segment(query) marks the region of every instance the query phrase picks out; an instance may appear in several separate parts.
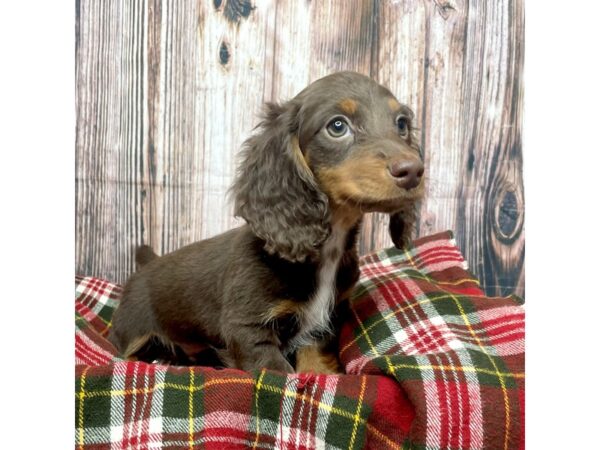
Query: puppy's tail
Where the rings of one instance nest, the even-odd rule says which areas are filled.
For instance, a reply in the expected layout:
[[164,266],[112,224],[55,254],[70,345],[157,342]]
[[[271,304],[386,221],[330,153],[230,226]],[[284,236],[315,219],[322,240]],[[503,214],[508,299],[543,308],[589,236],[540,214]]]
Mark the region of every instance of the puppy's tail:
[[139,270],[146,265],[151,261],[158,257],[158,256],[149,245],[143,245],[138,247],[137,248],[135,254],[136,269]]

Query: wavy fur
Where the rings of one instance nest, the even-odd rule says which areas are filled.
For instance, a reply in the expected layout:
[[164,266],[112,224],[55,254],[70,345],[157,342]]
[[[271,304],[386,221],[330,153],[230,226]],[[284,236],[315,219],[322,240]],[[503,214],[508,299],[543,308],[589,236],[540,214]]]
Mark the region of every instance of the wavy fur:
[[320,247],[330,233],[330,222],[328,200],[326,196],[318,187],[314,176],[305,164],[294,133],[297,128],[296,108],[289,102],[285,105],[267,104],[260,127],[260,132],[247,140],[241,153],[241,162],[232,189],[235,200],[234,213],[247,221],[255,235],[265,241],[264,249],[294,263],[318,257]]

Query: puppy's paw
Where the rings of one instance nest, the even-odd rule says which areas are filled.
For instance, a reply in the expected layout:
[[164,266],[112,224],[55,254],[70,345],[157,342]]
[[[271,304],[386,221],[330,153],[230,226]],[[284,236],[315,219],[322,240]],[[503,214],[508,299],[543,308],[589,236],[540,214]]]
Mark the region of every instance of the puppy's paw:
[[296,357],[296,372],[299,373],[337,374],[343,374],[344,371],[337,357],[334,353],[328,352],[316,345],[303,347],[298,350]]

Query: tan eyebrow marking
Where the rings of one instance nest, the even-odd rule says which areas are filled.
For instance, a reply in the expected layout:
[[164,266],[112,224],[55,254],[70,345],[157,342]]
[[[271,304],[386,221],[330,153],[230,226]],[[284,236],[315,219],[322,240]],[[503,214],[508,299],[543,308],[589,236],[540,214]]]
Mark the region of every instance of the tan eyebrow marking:
[[357,108],[357,103],[354,99],[346,98],[339,103],[339,106],[343,112],[349,115],[353,115],[356,112]]
[[400,103],[394,98],[389,98],[388,101],[388,105],[390,109],[394,112],[398,111],[401,107]]
[[394,98],[388,98],[388,105],[392,111],[392,112],[406,117],[410,120],[413,120],[415,116],[414,112],[407,106],[400,103]]

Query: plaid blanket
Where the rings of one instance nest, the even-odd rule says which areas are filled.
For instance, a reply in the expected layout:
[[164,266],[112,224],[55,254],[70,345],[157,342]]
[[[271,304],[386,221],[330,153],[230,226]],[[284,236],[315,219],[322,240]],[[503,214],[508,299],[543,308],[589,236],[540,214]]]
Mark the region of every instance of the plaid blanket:
[[457,248],[450,231],[417,240],[409,251],[389,249],[361,258],[361,277],[351,299],[351,320],[342,327],[339,354],[348,375],[285,375],[265,370],[254,373],[199,367],[180,367],[122,361],[105,337],[121,291],[119,286],[100,279],[76,277],[76,434],[76,448],[99,449],[133,448],[212,449],[271,448],[300,449],[326,448],[337,449],[520,449],[524,448],[524,312],[519,297],[489,298],[484,295]]

